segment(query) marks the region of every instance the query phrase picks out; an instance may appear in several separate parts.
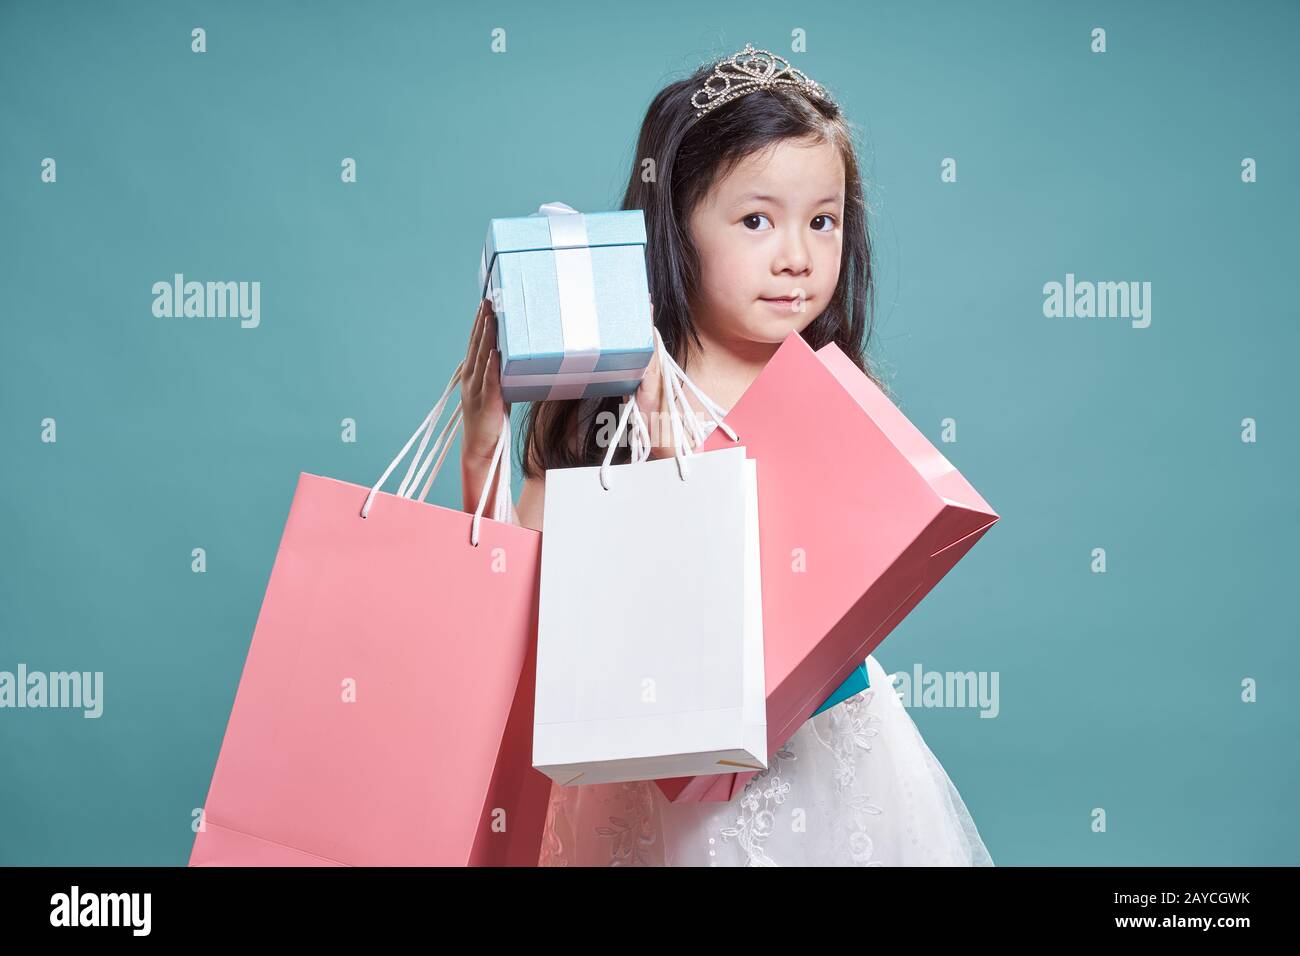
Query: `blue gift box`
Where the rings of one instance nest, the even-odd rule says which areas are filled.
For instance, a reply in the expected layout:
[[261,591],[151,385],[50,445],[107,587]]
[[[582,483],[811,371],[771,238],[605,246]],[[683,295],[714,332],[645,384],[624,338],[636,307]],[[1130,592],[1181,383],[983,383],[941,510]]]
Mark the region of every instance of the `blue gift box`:
[[653,354],[654,344],[645,258],[646,235],[643,211],[629,210],[584,214],[553,201],[529,216],[491,219],[480,262],[480,294],[491,299],[497,318],[503,397],[507,403],[627,395],[634,393]]
[[855,669],[841,685],[813,714],[813,717],[848,698],[865,690],[870,686],[865,662]]

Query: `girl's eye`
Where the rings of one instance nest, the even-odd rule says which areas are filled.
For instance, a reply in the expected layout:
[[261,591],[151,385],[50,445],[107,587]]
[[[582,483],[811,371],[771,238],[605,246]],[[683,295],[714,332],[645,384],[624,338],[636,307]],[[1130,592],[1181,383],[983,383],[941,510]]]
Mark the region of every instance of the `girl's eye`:
[[768,218],[763,214],[748,214],[742,221],[746,224],[747,228],[751,228],[751,231],[764,231],[759,229],[748,226],[751,220],[761,219],[765,220]]
[[827,228],[823,229],[818,229],[815,231],[824,231],[828,232],[834,230],[834,218],[826,214],[822,214],[815,217],[813,221],[815,224],[819,220],[825,220],[827,223]]

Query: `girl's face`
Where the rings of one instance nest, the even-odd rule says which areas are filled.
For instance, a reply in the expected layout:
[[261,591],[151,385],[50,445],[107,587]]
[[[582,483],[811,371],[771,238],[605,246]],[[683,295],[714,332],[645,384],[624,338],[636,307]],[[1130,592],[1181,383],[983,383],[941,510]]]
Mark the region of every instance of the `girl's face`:
[[832,144],[783,139],[762,153],[747,158],[716,184],[690,217],[690,228],[700,261],[700,291],[691,300],[692,320],[704,336],[740,347],[756,343],[779,345],[791,331],[802,331],[827,307],[838,282],[841,258],[845,173],[842,159]]

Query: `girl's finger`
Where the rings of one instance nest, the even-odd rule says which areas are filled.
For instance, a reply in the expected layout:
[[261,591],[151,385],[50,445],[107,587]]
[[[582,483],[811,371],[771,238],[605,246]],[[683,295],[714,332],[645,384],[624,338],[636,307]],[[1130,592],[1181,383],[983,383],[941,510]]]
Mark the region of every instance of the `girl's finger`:
[[495,318],[490,309],[485,316],[482,329],[477,364],[473,371],[474,379],[477,388],[481,391],[485,378],[486,369],[492,355],[496,350]]
[[662,381],[660,364],[658,352],[656,350],[652,355],[650,362],[648,363],[643,383],[649,384],[649,388],[658,389]]
[[660,405],[660,381],[657,356],[653,356],[642,380],[639,384],[636,394],[636,399],[644,416],[648,416],[653,412],[657,411]]
[[484,394],[489,396],[500,394],[499,367],[499,352],[494,346],[490,351],[483,370],[483,376],[480,386]]
[[467,377],[476,366],[482,326],[485,320],[486,299],[481,299],[479,306],[470,334],[464,369]]

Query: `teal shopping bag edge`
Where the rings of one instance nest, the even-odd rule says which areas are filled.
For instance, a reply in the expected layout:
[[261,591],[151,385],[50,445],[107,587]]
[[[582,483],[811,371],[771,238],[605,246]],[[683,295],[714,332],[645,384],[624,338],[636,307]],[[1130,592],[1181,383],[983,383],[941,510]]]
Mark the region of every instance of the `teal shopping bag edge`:
[[858,666],[812,715],[815,716],[825,711],[839,703],[869,688],[869,680],[865,662]]

